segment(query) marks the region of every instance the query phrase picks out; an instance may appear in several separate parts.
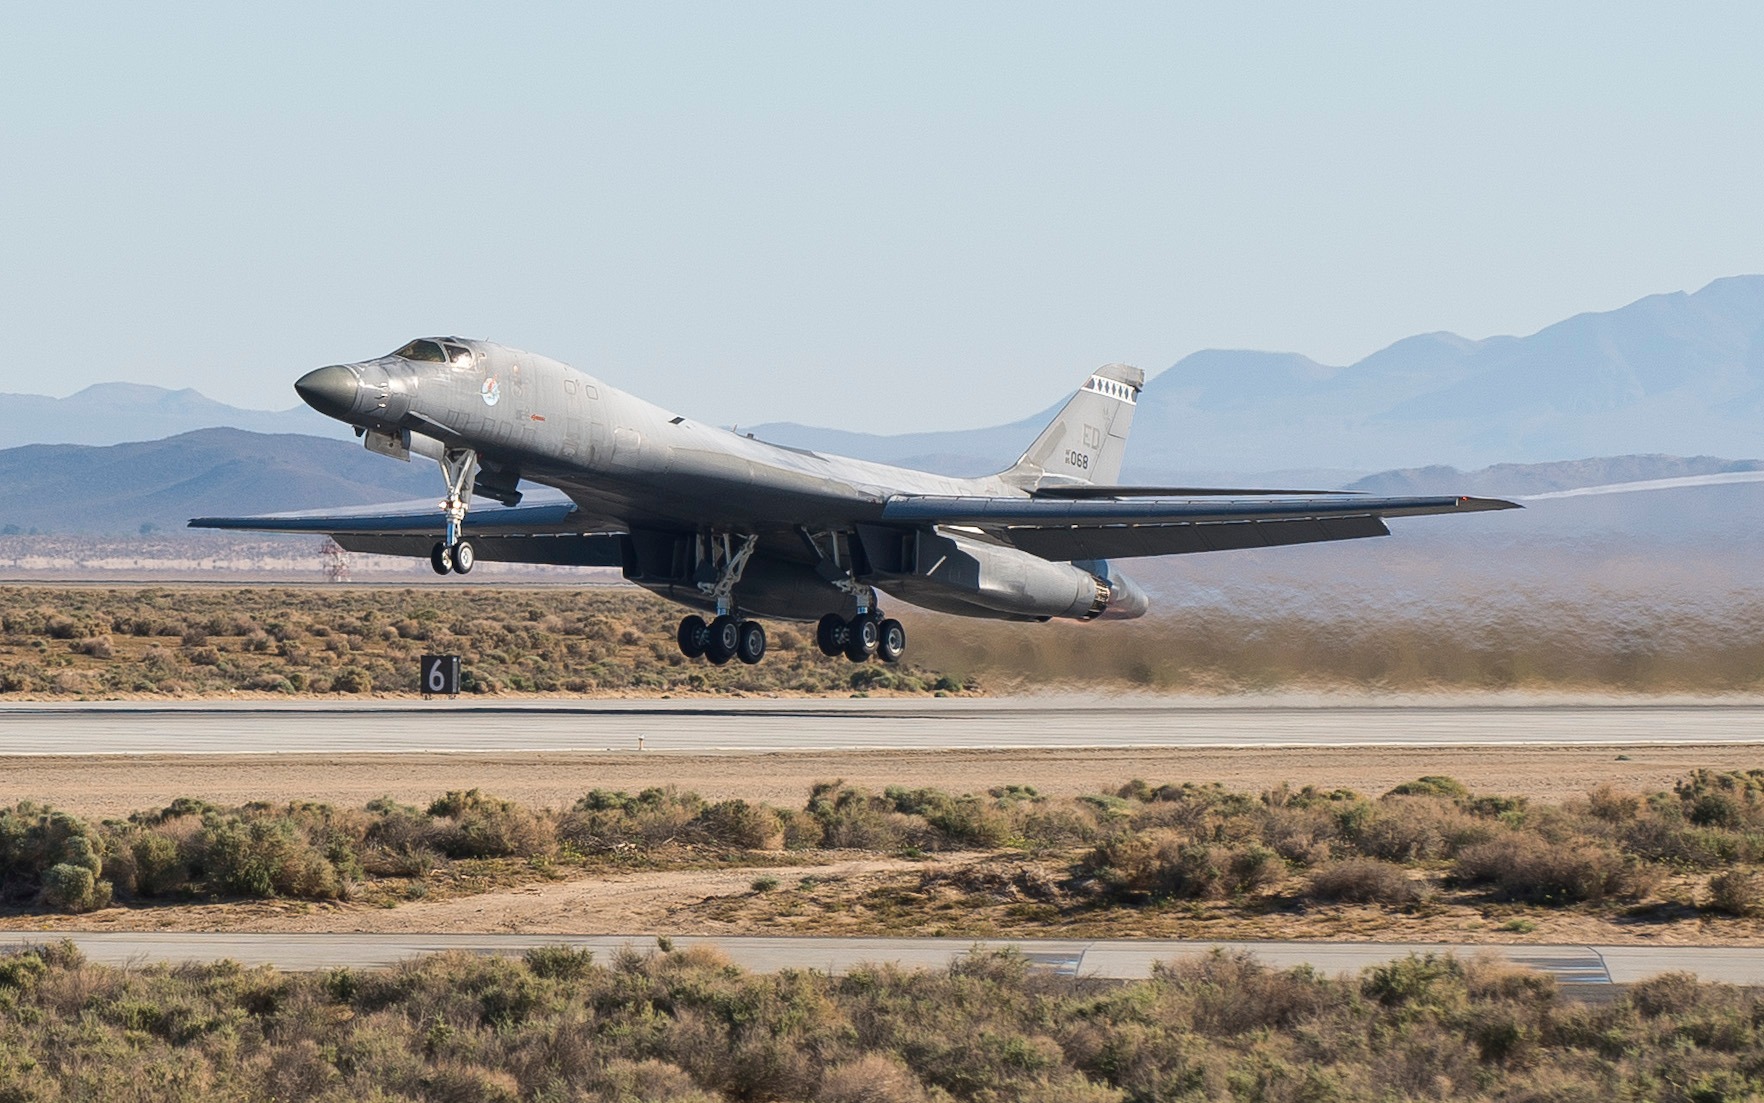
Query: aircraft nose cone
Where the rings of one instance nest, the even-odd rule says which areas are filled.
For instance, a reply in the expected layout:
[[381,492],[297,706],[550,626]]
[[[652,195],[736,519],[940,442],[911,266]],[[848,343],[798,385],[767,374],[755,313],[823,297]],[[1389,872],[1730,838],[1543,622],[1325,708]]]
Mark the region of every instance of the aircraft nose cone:
[[293,385],[299,397],[311,407],[322,414],[339,419],[347,418],[353,411],[360,386],[360,379],[351,368],[341,365],[333,365],[310,371]]

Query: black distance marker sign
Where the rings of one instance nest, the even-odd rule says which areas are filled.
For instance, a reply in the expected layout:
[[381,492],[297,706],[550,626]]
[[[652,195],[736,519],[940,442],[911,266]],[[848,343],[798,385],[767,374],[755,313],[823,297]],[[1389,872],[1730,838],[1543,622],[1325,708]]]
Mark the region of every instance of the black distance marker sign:
[[441,695],[457,697],[460,691],[460,657],[456,655],[424,655],[420,661],[421,692],[426,697]]

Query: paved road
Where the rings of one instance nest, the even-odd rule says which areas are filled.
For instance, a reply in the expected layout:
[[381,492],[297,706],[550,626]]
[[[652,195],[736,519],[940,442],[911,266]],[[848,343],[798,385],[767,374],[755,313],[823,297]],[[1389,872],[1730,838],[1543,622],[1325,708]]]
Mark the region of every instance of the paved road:
[[353,704],[15,705],[0,707],[0,755],[549,751],[635,751],[696,753],[806,750],[887,749],[1563,746],[1764,744],[1764,704],[1261,704],[1055,697],[1046,699],[607,701],[483,705],[464,700],[370,702]]
[[[1063,975],[1124,979],[1145,978],[1155,963],[1204,954],[1214,949],[1246,950],[1273,968],[1309,965],[1327,974],[1351,973],[1412,954],[1449,952],[1465,958],[1484,953],[1551,974],[1566,985],[1629,984],[1663,972],[1689,971],[1706,979],[1764,987],[1764,948],[1540,945],[1481,946],[1380,943],[1017,940],[980,942],[960,939],[677,937],[674,945],[713,944],[746,969],[767,972],[797,967],[841,974],[860,964],[892,962],[908,967],[940,968],[977,948],[1015,946],[1040,968]],[[567,945],[593,950],[603,960],[624,946],[646,951],[656,945],[650,936],[288,934],[84,933],[68,935],[16,933],[0,934],[0,949],[69,937],[93,961],[114,965],[229,960],[299,971],[333,967],[378,968],[424,954],[448,950],[517,955],[534,946]]]

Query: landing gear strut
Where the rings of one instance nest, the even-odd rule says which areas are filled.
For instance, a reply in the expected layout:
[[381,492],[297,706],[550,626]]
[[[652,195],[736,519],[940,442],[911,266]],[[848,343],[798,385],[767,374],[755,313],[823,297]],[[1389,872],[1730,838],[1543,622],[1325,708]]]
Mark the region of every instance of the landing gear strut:
[[864,662],[874,655],[889,663],[899,662],[906,650],[906,636],[903,626],[896,620],[884,618],[877,607],[877,591],[858,580],[849,555],[842,556],[839,534],[824,532],[819,535],[799,526],[797,532],[817,560],[816,572],[835,588],[851,597],[856,605],[856,615],[848,620],[835,612],[823,616],[817,625],[816,642],[823,654],[829,657],[844,655],[852,662]]
[[431,551],[431,566],[437,574],[444,575],[453,572],[463,575],[471,571],[476,562],[475,547],[462,537],[462,529],[479,466],[478,453],[469,449],[447,449],[439,461],[447,488],[447,496],[440,504],[445,520],[445,537]]

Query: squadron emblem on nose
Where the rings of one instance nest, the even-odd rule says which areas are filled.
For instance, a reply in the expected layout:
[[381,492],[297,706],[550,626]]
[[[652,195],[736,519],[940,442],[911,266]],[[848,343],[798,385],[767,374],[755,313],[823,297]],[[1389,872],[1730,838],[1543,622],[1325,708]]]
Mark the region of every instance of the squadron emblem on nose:
[[493,376],[485,380],[481,388],[481,397],[486,405],[493,407],[497,404],[500,398],[500,385]]

